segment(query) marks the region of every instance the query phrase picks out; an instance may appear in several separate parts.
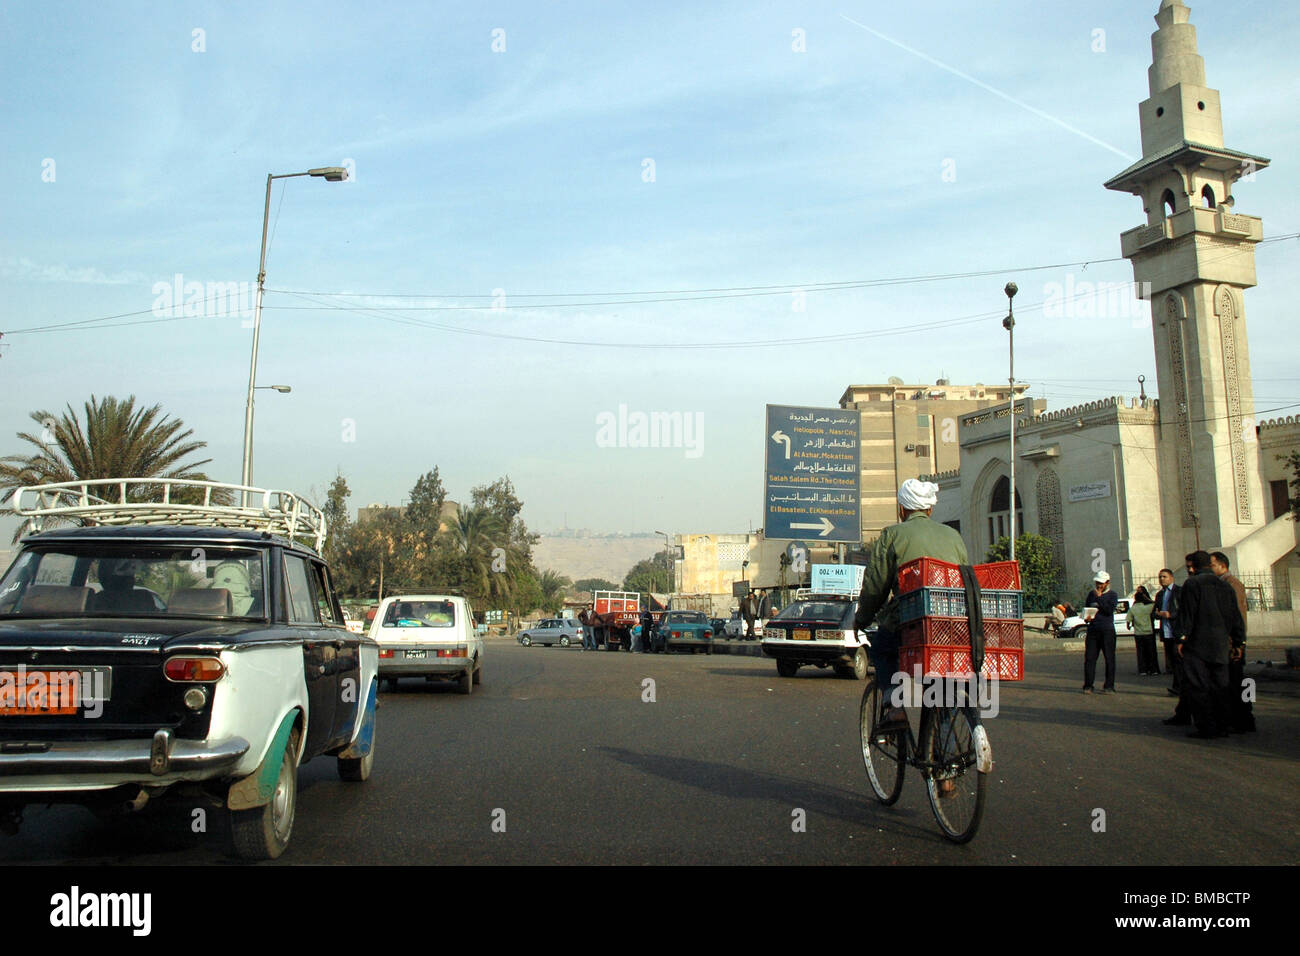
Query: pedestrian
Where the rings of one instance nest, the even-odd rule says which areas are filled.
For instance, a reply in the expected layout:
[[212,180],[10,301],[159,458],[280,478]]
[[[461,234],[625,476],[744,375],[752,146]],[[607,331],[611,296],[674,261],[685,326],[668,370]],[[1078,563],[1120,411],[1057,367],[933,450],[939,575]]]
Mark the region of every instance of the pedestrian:
[[759,592],[762,595],[759,601],[758,616],[759,620],[765,621],[771,618],[773,614],[773,604],[771,596],[770,589],[764,589]]
[[1230,561],[1222,551],[1211,552],[1211,571],[1233,589],[1243,623],[1243,636],[1240,644],[1234,643],[1230,650],[1228,669],[1228,700],[1231,731],[1235,733],[1252,732],[1256,730],[1252,703],[1244,696],[1244,667],[1246,632],[1245,627],[1248,620],[1248,611],[1244,584],[1230,572]]
[[1166,672],[1172,674],[1172,684],[1166,691],[1172,696],[1181,696],[1181,660],[1176,651],[1176,634],[1174,629],[1178,605],[1179,586],[1175,584],[1172,569],[1164,568],[1159,573],[1160,590],[1156,594],[1154,601],[1153,621],[1164,649]]
[[1126,619],[1134,634],[1139,676],[1159,676],[1159,671],[1153,620],[1154,603],[1145,586],[1139,586],[1136,591]]
[[1183,585],[1178,619],[1180,635],[1179,649],[1184,665],[1184,684],[1196,730],[1190,735],[1203,739],[1227,736],[1230,720],[1227,703],[1228,665],[1231,648],[1245,643],[1245,626],[1232,587],[1213,573],[1209,553],[1199,549],[1190,556],[1194,572]]
[[757,604],[753,592],[748,592],[741,600],[741,614],[745,621],[745,640],[751,640],[755,638],[754,625],[757,612]]
[[648,608],[642,610],[640,618],[640,641],[639,645],[634,645],[634,649],[642,653],[648,652],[651,648],[654,619]]
[[[930,518],[939,492],[937,484],[908,478],[900,488],[897,499],[899,523],[884,528],[874,544],[865,570],[854,623],[855,630],[864,631],[874,622],[879,627],[872,637],[869,651],[877,682],[884,693],[896,685],[899,668],[900,624],[897,595],[898,567],[917,558],[928,557],[960,565],[969,564],[966,547],[960,535],[951,528]],[[881,729],[890,730],[907,726],[904,708],[891,706],[882,715]]]
[[1094,682],[1098,652],[1105,656],[1105,672],[1102,693],[1116,693],[1115,681],[1116,673],[1116,634],[1114,624],[1114,614],[1118,604],[1118,596],[1110,587],[1110,575],[1103,570],[1094,577],[1094,588],[1085,596],[1084,607],[1096,607],[1095,615],[1087,622],[1083,694],[1094,694]]
[[582,651],[596,650],[595,629],[592,620],[592,608],[586,608],[581,611],[578,616],[578,620],[582,626]]

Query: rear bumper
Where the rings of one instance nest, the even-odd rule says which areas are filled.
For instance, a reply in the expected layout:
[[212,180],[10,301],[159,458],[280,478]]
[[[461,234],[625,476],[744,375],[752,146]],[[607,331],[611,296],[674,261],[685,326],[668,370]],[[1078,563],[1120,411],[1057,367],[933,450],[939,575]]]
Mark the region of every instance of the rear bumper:
[[239,737],[216,741],[177,740],[162,730],[152,738],[85,742],[7,743],[0,747],[0,792],[48,789],[57,782],[57,789],[102,789],[129,783],[158,785],[223,777],[232,770],[250,747],[249,741]]
[[378,666],[378,676],[383,677],[426,676],[453,676],[461,674],[470,668],[472,659],[468,657],[436,657],[436,649],[429,649],[427,658],[404,659],[401,650],[396,651],[394,658],[380,658]]
[[848,645],[843,642],[808,640],[776,639],[766,638],[762,641],[762,649],[765,656],[780,660],[791,660],[810,663],[851,663],[861,645]]

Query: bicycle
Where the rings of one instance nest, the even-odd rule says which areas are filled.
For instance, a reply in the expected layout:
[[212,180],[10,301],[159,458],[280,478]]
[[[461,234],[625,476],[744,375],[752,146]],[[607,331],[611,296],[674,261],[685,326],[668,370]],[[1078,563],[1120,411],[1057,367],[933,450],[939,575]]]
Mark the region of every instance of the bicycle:
[[[975,707],[966,702],[922,707],[918,732],[914,738],[910,722],[904,727],[879,731],[887,696],[874,676],[864,691],[860,711],[860,729],[863,758],[871,786],[880,802],[889,807],[900,797],[907,765],[917,768],[925,781],[931,809],[946,839],[963,844],[974,838],[983,816],[987,778],[992,766],[991,748]],[[957,693],[940,699],[958,701]]]

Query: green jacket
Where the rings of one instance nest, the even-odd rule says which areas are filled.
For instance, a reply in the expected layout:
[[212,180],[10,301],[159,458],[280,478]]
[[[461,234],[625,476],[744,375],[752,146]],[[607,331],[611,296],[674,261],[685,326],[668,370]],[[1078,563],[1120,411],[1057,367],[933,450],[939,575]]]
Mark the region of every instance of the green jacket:
[[960,535],[953,529],[934,521],[922,512],[910,514],[905,522],[886,527],[874,544],[864,576],[855,623],[862,631],[874,621],[882,629],[897,633],[899,627],[897,592],[897,580],[899,567],[917,558],[930,557],[957,564],[969,564],[966,547]]
[[1133,602],[1127,615],[1127,621],[1132,626],[1135,636],[1145,637],[1153,633],[1153,613],[1155,609],[1155,604],[1144,604]]

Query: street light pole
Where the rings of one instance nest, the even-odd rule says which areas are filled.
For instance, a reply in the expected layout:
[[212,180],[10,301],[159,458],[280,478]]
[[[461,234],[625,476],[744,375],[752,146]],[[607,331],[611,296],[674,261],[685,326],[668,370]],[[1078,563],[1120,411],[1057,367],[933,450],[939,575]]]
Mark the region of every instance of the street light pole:
[[[265,264],[269,219],[269,210],[273,180],[305,176],[320,177],[330,182],[345,181],[348,171],[342,167],[326,167],[293,174],[273,175],[268,173],[264,206],[264,216],[255,304],[254,327],[245,423],[241,484],[248,487],[251,483],[253,422],[254,418],[254,394],[260,335],[260,322],[264,292]],[[247,505],[247,493],[242,494],[242,502]]]
[[1010,497],[1009,501],[1010,523],[1010,542],[1009,557],[1011,561],[1015,561],[1016,529],[1016,448],[1015,444],[1016,404],[1014,369],[1014,329],[1013,300],[1018,291],[1017,285],[1010,281],[1004,289],[1009,301],[1009,313],[1002,323],[1009,333],[1010,436]]

